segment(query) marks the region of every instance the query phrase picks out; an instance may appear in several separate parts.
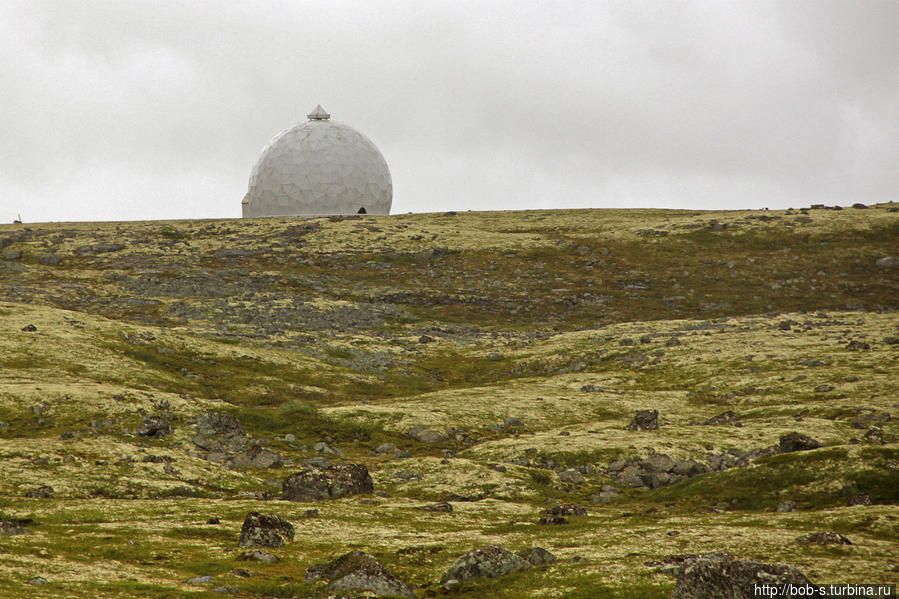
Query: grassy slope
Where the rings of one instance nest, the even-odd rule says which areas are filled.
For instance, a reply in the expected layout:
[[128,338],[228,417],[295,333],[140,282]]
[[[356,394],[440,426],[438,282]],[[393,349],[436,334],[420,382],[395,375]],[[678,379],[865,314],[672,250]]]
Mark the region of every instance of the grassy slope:
[[[865,210],[786,212],[551,211],[410,215],[345,219],[62,224],[0,227],[0,237],[24,257],[0,263],[0,402],[1,516],[34,519],[33,535],[0,538],[0,596],[202,596],[208,589],[182,584],[196,574],[210,574],[240,595],[305,596],[320,588],[302,583],[304,568],[356,547],[373,553],[423,595],[444,593],[435,581],[462,550],[488,543],[547,547],[564,561],[497,581],[465,584],[457,596],[667,596],[673,581],[642,564],[670,553],[728,550],[739,556],[792,563],[820,582],[896,580],[898,421],[884,424],[887,446],[850,444],[864,432],[851,427],[858,407],[896,413],[898,348],[883,339],[898,336],[899,270],[874,267],[877,257],[899,254],[899,214],[881,205]],[[369,466],[381,497],[376,505],[357,497],[317,504],[319,518],[302,516],[311,505],[254,501],[253,492],[271,490],[291,469],[236,472],[192,456],[190,416],[207,411],[232,411],[251,434],[292,460],[311,456],[311,444],[323,440]],[[703,460],[706,452],[764,447],[792,429],[812,435],[825,445],[819,450],[758,460],[753,466],[703,475],[661,490],[636,490],[561,527],[536,526],[538,514],[548,501],[584,502],[610,479],[603,470],[611,459],[660,452]],[[244,514],[253,509],[281,514],[297,524],[297,541],[277,551],[282,563],[267,566],[237,562],[237,536]],[[525,456],[596,469],[583,485],[570,489],[550,470],[505,464],[505,473],[490,466]],[[160,441],[133,435],[144,414],[171,413],[176,433]],[[419,443],[404,434],[412,425],[454,429],[478,442]],[[795,536],[822,529],[843,531],[855,544],[834,549],[798,545]],[[647,434],[623,430],[635,409],[659,409],[663,427]],[[482,499],[455,503],[452,515],[414,509],[451,493]],[[742,428],[690,426],[729,408],[742,416]],[[411,458],[390,460],[371,451],[387,440],[410,452]],[[44,483],[55,487],[56,499],[24,499],[25,492]],[[146,454],[170,456],[177,473],[141,461]],[[525,421],[518,433],[491,428],[510,415]],[[105,253],[78,251],[85,245],[120,242],[125,248]],[[876,505],[846,507],[849,494],[867,492]],[[772,512],[783,498],[797,501],[796,513]],[[418,472],[422,479],[402,483],[393,473]],[[869,342],[870,351],[849,351],[850,340]],[[39,574],[51,584],[37,587],[22,583]],[[39,261],[48,252],[62,258],[54,267]],[[275,439],[288,433],[298,437],[294,446]],[[252,570],[251,579],[233,575],[235,567]],[[603,391],[581,392],[586,383]]]

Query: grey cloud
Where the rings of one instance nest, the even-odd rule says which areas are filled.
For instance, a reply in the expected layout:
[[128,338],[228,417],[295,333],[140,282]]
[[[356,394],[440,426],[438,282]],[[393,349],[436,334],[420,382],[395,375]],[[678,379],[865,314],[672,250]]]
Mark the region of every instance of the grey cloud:
[[636,206],[731,208],[892,200],[899,186],[899,71],[895,70],[899,5],[892,1],[732,2],[447,2],[385,3],[57,2],[13,2],[0,5],[0,52],[11,59],[0,66],[0,221],[21,213],[28,220],[237,217],[249,172],[260,150],[277,132],[297,122],[317,103],[373,139],[391,166],[395,187],[394,211]]

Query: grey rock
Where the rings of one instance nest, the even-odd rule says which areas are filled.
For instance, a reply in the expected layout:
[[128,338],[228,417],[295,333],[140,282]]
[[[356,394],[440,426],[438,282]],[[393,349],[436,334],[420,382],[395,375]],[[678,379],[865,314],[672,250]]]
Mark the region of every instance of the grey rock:
[[294,527],[286,520],[277,515],[269,514],[261,514],[257,512],[248,513],[242,526],[239,542],[240,547],[280,547],[284,545],[284,537],[293,540],[294,536]]
[[674,347],[682,345],[682,344],[678,337],[672,337],[665,343],[665,347]]
[[702,422],[701,425],[711,426],[732,425],[739,423],[739,417],[732,411],[726,411]]
[[398,448],[395,444],[386,442],[379,445],[376,449],[376,453],[380,455],[391,454],[395,454]]
[[635,465],[631,465],[622,470],[618,477],[620,483],[630,487],[641,487],[646,486],[644,478],[649,475],[640,467]]
[[212,584],[215,582],[214,577],[207,575],[201,575],[192,578],[186,582],[187,584],[200,585]]
[[870,346],[868,343],[858,340],[851,340],[847,345],[847,349],[851,351],[865,351],[870,350]]
[[312,582],[323,579],[329,579],[328,589],[335,591],[368,591],[380,595],[391,595],[415,598],[414,592],[403,582],[387,570],[372,556],[360,551],[353,551],[338,558],[327,564],[314,565],[307,569],[305,576],[306,582]]
[[558,474],[558,477],[561,482],[578,485],[585,482],[585,477],[577,471],[573,469],[568,469]]
[[797,432],[790,432],[780,437],[779,442],[779,448],[782,453],[810,450],[820,448],[821,443],[808,436]]
[[42,585],[49,584],[49,581],[45,578],[40,576],[36,576],[28,580],[27,584],[38,586]]
[[38,487],[27,492],[25,496],[27,498],[54,498],[54,489],[50,486],[45,486]]
[[259,446],[255,446],[234,456],[227,461],[228,466],[234,469],[241,470],[245,468],[280,468],[283,464],[281,455],[271,450]]
[[448,502],[444,501],[433,504],[422,506],[418,509],[425,511],[438,512],[449,513],[453,512],[453,506]]
[[899,259],[895,256],[886,256],[880,258],[876,260],[875,265],[881,268],[899,268]]
[[125,248],[125,245],[116,243],[101,243],[99,244],[87,245],[79,247],[75,250],[78,255],[85,256],[92,255],[115,252],[119,251]]
[[552,553],[540,547],[533,547],[528,549],[523,549],[516,552],[517,555],[528,562],[533,566],[539,566],[554,563],[558,560]]
[[869,495],[862,493],[856,494],[851,497],[848,504],[850,506],[859,506],[857,505],[865,506],[873,504],[871,497]]
[[886,443],[882,429],[872,427],[863,435],[862,439],[864,443],[875,445],[881,445]]
[[706,465],[691,459],[686,459],[682,460],[678,460],[670,471],[674,474],[687,477],[690,477],[709,472],[709,469]]
[[444,440],[444,436],[440,432],[433,430],[428,429],[422,431],[418,434],[417,438],[420,442],[427,443],[436,443],[440,442]]
[[645,470],[659,472],[670,472],[675,466],[676,462],[666,454],[652,453],[638,463]]
[[10,520],[0,520],[0,536],[30,535],[34,533],[24,528],[24,525],[30,523],[30,520],[17,520],[14,519]]
[[14,249],[8,248],[3,250],[2,251],[2,255],[5,260],[9,260],[13,261],[20,260],[23,255],[23,251],[20,249]]
[[318,442],[313,445],[313,450],[319,453],[334,455],[343,455],[343,452],[339,449],[330,447],[327,443],[323,442]]
[[544,509],[541,513],[542,515],[557,516],[583,516],[587,515],[587,509],[577,504],[560,504],[549,508]]
[[505,429],[512,428],[522,427],[524,426],[523,422],[519,418],[513,417],[506,417],[503,426]]
[[838,533],[830,531],[821,531],[801,536],[796,539],[798,543],[823,545],[832,544],[843,544],[850,545],[852,544],[850,540],[844,536]]
[[60,264],[61,260],[60,256],[53,254],[44,254],[38,257],[39,263],[46,266],[56,266]]
[[283,493],[281,498],[291,501],[316,501],[324,499],[345,497],[351,495],[373,493],[373,482],[366,466],[362,464],[332,464],[330,465],[308,465],[305,470],[291,475],[285,479],[282,485]]
[[464,581],[479,578],[492,578],[531,568],[530,562],[498,545],[493,545],[472,550],[459,557],[450,567],[441,579],[441,583],[446,583],[451,580]]
[[658,410],[637,410],[633,419],[627,426],[627,430],[634,431],[643,431],[656,430],[659,428],[658,415]]
[[795,511],[796,507],[796,503],[791,500],[785,500],[779,504],[776,508],[776,512],[791,512]]
[[252,551],[248,551],[241,554],[238,559],[245,561],[255,561],[268,564],[276,563],[280,561],[278,557],[270,553],[259,550],[254,550]]
[[160,438],[168,435],[172,433],[172,428],[167,420],[160,416],[151,416],[144,419],[138,428],[137,432],[138,436],[145,436],[153,438]]
[[801,585],[811,584],[808,578],[799,570],[792,566],[780,564],[769,564],[748,560],[737,560],[727,554],[705,554],[697,556],[688,556],[676,569],[677,581],[670,599],[754,599],[753,588],[754,583],[763,582],[774,585],[792,584]]

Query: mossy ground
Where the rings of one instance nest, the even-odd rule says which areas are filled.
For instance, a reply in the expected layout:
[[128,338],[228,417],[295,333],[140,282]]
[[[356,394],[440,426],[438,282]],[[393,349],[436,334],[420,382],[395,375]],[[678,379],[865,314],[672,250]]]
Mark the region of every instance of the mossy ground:
[[[879,257],[899,254],[899,216],[889,204],[866,209],[744,212],[640,211],[546,211],[411,215],[338,219],[45,224],[0,227],[23,256],[0,267],[0,517],[33,519],[32,535],[0,537],[0,597],[153,597],[220,596],[212,587],[227,587],[234,597],[316,596],[324,587],[302,582],[305,568],[356,548],[372,553],[423,597],[449,594],[436,583],[458,555],[476,546],[498,543],[512,549],[542,545],[562,561],[497,580],[466,583],[449,593],[461,597],[666,597],[674,580],[643,564],[670,554],[725,550],[741,557],[794,564],[819,582],[895,582],[899,565],[899,445],[899,346],[888,340],[899,336],[899,270],[875,267]],[[380,495],[308,504],[252,499],[257,492],[271,491],[292,469],[234,471],[193,455],[191,416],[210,411],[233,413],[251,435],[293,462],[316,455],[310,446],[322,440],[369,467]],[[824,445],[815,451],[773,456],[655,490],[627,489],[613,504],[591,505],[590,496],[614,480],[605,468],[612,459],[658,453],[703,460],[708,452],[764,448],[792,430],[808,434]],[[298,538],[276,552],[282,561],[271,566],[236,560],[242,518],[251,510],[280,514],[295,524]],[[559,526],[537,526],[540,509],[559,501],[585,504],[590,513]],[[508,463],[525,457],[566,467],[590,467],[583,485],[564,484],[553,470]],[[895,416],[880,424],[886,445],[865,445],[856,419],[871,412]],[[157,441],[134,434],[145,415],[168,414],[175,432]],[[796,544],[797,535],[831,529],[850,537],[853,546],[821,547]],[[660,430],[633,433],[624,429],[637,409],[659,409]],[[450,433],[437,444],[422,443],[405,434],[415,425]],[[726,410],[737,412],[743,427],[696,425]],[[468,497],[447,514],[418,509],[451,495]],[[397,460],[373,451],[389,441],[411,456]],[[52,485],[53,499],[24,498],[29,489]],[[124,248],[99,254],[79,247],[119,242]],[[195,575],[214,575],[214,586],[187,585]],[[857,493],[869,494],[875,505],[847,506]],[[789,498],[798,511],[778,514],[773,507]],[[501,427],[507,417],[520,418],[523,427]],[[57,266],[40,261],[46,253],[62,258]],[[25,584],[34,575],[48,579],[46,586]],[[868,343],[868,349],[850,349],[850,341]]]

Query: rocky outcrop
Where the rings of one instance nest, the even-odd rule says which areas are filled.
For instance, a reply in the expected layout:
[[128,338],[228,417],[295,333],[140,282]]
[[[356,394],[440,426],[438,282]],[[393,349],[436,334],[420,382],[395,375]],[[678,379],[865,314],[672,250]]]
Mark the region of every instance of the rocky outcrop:
[[462,555],[452,564],[443,577],[441,582],[446,583],[452,580],[463,581],[479,578],[491,578],[501,576],[526,569],[532,567],[530,562],[498,545],[493,545],[472,550]]
[[246,517],[242,527],[239,542],[240,547],[280,547],[284,545],[284,537],[292,541],[294,537],[294,527],[286,520],[277,515],[269,514],[261,514],[257,512],[249,512]]
[[846,537],[838,533],[830,531],[821,531],[801,536],[796,539],[798,543],[823,545],[834,544],[841,544],[852,545],[851,541]]
[[151,416],[144,419],[137,429],[137,435],[155,438],[160,438],[168,435],[172,433],[172,428],[167,419],[161,416]]
[[314,565],[307,569],[305,576],[306,582],[313,582],[323,579],[329,579],[328,589],[335,591],[368,591],[380,595],[387,595],[409,597],[415,597],[414,592],[403,582],[387,570],[377,559],[366,553],[359,551],[353,551],[338,558],[327,564]]
[[641,431],[658,430],[659,426],[658,417],[658,410],[638,410],[631,422],[627,425],[627,430],[634,431]]
[[785,585],[783,584],[810,585],[809,579],[795,567],[781,564],[769,564],[748,560],[738,560],[727,554],[714,553],[685,557],[676,570],[677,581],[670,599],[752,599],[759,596],[753,592],[753,584]]
[[236,453],[246,449],[248,439],[245,434],[242,426],[233,415],[212,412],[198,415],[195,419],[195,424],[197,432],[191,441],[199,448],[208,452]]
[[808,436],[797,432],[790,432],[780,437],[779,442],[779,450],[784,453],[810,450],[820,448],[821,443]]
[[366,466],[362,464],[311,464],[305,470],[293,474],[286,478],[282,485],[282,498],[291,501],[300,501],[305,502],[344,497],[357,494],[369,494],[373,492],[373,482]]

